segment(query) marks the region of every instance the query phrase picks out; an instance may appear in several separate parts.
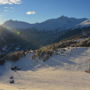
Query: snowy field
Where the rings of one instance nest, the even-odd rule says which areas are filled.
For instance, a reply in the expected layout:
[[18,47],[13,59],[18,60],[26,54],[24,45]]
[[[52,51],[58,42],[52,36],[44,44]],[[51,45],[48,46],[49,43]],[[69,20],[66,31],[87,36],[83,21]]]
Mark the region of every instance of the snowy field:
[[[52,68],[49,68],[45,69],[41,69],[37,71],[27,71],[23,72],[25,71],[14,73],[12,74],[12,73],[2,78],[3,81],[2,82],[0,85],[0,90],[90,90],[90,74],[84,72],[68,71],[56,70]],[[9,76],[11,75],[13,75],[15,79],[15,83],[14,85],[10,85],[9,82]],[[6,80],[3,80],[4,79]]]
[[[90,48],[73,48],[71,49],[67,49],[61,56],[61,52],[62,51],[58,50],[58,54],[54,54],[48,61],[44,62],[43,62],[37,58],[36,60],[32,60],[31,55],[32,57],[32,54],[28,54],[27,56],[22,58],[17,62],[16,63],[8,62],[3,66],[0,66],[0,90],[90,90],[90,74],[84,71],[89,69],[90,57]],[[21,70],[16,72],[10,70],[10,68],[13,66],[17,66],[21,68]],[[13,76],[15,82],[14,84],[10,84],[10,77]]]

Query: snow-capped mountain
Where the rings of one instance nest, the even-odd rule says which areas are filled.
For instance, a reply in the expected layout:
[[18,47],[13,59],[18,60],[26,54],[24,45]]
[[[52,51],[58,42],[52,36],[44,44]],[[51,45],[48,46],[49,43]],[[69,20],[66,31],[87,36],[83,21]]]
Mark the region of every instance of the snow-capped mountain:
[[86,20],[82,22],[77,26],[81,27],[89,27],[90,25],[90,19]]
[[61,30],[65,30],[69,29],[74,28],[78,25],[87,20],[89,19],[85,18],[81,18],[79,19],[65,16],[61,16],[61,17],[54,19],[47,20],[41,23],[31,24],[25,22],[17,21],[10,20],[5,22],[3,25],[3,26],[11,28],[19,29],[23,29],[34,28],[38,30],[54,30],[58,29]]

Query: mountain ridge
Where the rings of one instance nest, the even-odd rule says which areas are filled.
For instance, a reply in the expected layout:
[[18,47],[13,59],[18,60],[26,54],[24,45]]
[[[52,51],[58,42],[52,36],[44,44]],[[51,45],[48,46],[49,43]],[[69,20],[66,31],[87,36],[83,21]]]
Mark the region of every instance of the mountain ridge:
[[49,19],[43,22],[39,23],[31,24],[26,22],[20,21],[15,20],[17,21],[14,20],[10,20],[5,22],[2,26],[14,29],[23,29],[34,28],[38,30],[56,30],[57,29],[62,30],[66,30],[77,27],[78,25],[79,27],[81,23],[89,19],[85,18],[78,18],[63,16],[60,17],[55,19]]

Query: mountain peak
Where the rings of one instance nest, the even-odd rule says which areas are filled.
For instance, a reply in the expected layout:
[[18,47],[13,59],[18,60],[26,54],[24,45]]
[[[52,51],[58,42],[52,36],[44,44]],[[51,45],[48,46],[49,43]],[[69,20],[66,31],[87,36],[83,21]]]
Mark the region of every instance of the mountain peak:
[[60,19],[66,19],[70,17],[68,17],[63,15],[58,18]]

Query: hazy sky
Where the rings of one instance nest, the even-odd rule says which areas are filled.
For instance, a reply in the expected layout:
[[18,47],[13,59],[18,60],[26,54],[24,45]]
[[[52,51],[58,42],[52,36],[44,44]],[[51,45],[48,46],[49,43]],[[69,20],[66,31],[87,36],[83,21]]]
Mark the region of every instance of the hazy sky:
[[11,19],[25,21],[32,23],[41,22],[47,19],[56,18],[61,16],[62,15],[73,17],[81,18],[83,17],[90,18],[90,0],[0,0],[0,23],[2,23],[7,20]]

